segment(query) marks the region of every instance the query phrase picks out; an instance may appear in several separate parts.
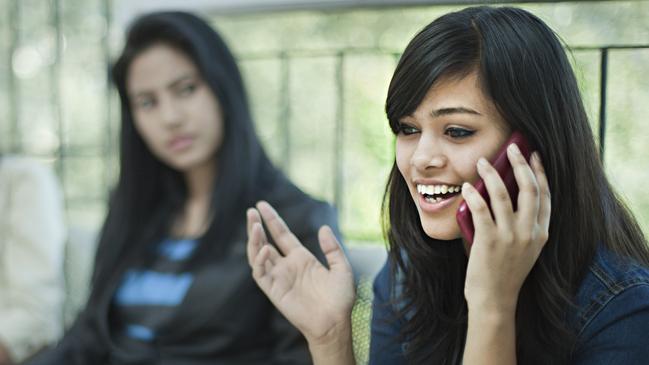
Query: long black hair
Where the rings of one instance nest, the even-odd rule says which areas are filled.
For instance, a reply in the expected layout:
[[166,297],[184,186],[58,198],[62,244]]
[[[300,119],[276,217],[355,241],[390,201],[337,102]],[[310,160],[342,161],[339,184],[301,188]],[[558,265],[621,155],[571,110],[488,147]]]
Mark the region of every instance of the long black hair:
[[[516,316],[517,360],[524,364],[558,364],[567,362],[575,336],[566,323],[567,310],[573,307],[572,299],[598,248],[603,247],[649,266],[649,254],[645,239],[636,221],[615,193],[606,178],[582,102],[576,79],[561,43],[552,30],[537,17],[523,10],[509,7],[474,7],[445,15],[435,20],[418,33],[405,49],[392,78],[387,96],[386,111],[392,131],[398,133],[399,119],[413,112],[436,81],[444,77],[461,77],[477,70],[483,93],[491,100],[512,130],[520,130],[538,149],[549,180],[552,209],[548,242],[521,289]],[[390,256],[403,276],[404,284],[401,315],[409,318],[401,335],[410,342],[408,354],[416,363],[457,364],[461,362],[467,327],[467,308],[463,293],[467,259],[461,242],[443,242],[428,237],[421,226],[417,211],[395,162],[389,177],[383,207],[384,231],[390,246]]]
[[123,52],[112,67],[112,78],[119,94],[121,106],[120,163],[119,179],[110,199],[108,215],[101,233],[92,282],[94,293],[101,293],[103,287],[124,268],[143,256],[149,245],[166,235],[173,219],[182,208],[187,196],[187,188],[181,174],[158,160],[147,147],[135,127],[126,85],[130,65],[137,56],[153,45],[163,43],[184,52],[195,64],[221,105],[224,123],[224,134],[217,158],[218,173],[214,183],[211,207],[212,220],[197,249],[194,260],[211,260],[225,250],[245,216],[245,210],[259,198],[257,192],[272,187],[277,181],[289,184],[282,174],[271,164],[256,135],[241,75],[233,57],[226,44],[210,25],[197,16],[182,12],[157,12],[140,17],[130,26]]

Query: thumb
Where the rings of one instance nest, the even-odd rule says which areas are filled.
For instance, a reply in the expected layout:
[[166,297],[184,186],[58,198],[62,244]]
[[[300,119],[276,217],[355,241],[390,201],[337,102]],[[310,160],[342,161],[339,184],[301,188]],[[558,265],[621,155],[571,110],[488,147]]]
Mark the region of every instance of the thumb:
[[339,272],[346,271],[350,271],[350,266],[346,257],[331,228],[325,225],[319,229],[318,235],[320,246],[326,258],[330,270]]

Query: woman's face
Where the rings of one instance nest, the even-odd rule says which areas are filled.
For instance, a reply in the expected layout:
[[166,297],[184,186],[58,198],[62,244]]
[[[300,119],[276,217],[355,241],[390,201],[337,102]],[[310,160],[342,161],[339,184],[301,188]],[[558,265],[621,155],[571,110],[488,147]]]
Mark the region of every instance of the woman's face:
[[223,139],[223,116],[219,102],[193,62],[184,52],[163,43],[158,43],[148,48],[134,58],[129,68],[126,85],[135,126],[150,150],[157,158],[174,169],[184,172],[203,166],[214,166],[214,159]]
[[429,237],[442,240],[458,239],[461,235],[455,216],[462,199],[459,192],[463,182],[475,182],[478,178],[476,163],[481,156],[491,160],[499,148],[508,138],[511,132],[493,103],[485,97],[481,90],[476,71],[461,79],[448,78],[439,80],[433,85],[412,115],[404,117],[400,120],[401,126],[396,142],[396,160],[398,168],[408,186],[412,198],[417,208],[423,229]]

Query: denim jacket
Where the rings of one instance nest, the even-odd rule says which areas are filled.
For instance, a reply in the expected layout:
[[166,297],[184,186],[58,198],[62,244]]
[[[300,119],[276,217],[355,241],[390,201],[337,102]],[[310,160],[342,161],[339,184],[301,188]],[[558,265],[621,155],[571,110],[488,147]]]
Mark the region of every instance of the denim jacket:
[[[577,292],[575,299],[576,309],[568,313],[568,322],[577,335],[577,340],[571,354],[571,363],[580,365],[621,364],[628,365],[649,364],[649,268],[638,265],[627,259],[623,259],[601,248],[596,254],[590,267]],[[370,351],[370,365],[391,365],[408,363],[404,354],[407,344],[398,341],[401,326],[405,319],[396,318],[395,304],[390,304],[393,297],[391,293],[400,291],[401,282],[391,279],[389,260],[375,279]]]

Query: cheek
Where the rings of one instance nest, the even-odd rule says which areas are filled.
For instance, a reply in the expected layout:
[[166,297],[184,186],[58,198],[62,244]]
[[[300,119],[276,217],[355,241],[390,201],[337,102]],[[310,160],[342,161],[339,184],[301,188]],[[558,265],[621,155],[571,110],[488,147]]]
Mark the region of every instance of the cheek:
[[152,154],[161,159],[165,152],[164,142],[164,138],[161,131],[157,128],[156,129],[155,123],[151,123],[151,121],[146,118],[143,121],[141,118],[134,120],[134,126],[136,131],[142,139],[144,143]]
[[456,158],[455,169],[465,182],[472,182],[476,181],[479,177],[477,171],[477,161],[482,156],[474,151],[468,151]]
[[220,114],[211,114],[215,117],[205,119],[204,122],[203,128],[205,136],[209,139],[210,149],[218,150],[222,144],[224,136],[224,122]]
[[195,106],[191,110],[195,115],[196,119],[201,120],[201,124],[200,128],[204,131],[217,146],[221,144],[224,132],[224,125],[223,114],[220,105],[212,95],[210,92],[205,92],[200,95],[200,97],[195,99],[197,102]]
[[398,169],[403,176],[408,181],[409,170],[410,166],[410,162],[412,155],[412,149],[410,145],[405,141],[397,139],[395,149],[395,156]]
[[155,145],[155,130],[151,127],[150,123],[148,123],[140,118],[136,117],[136,120],[134,121],[134,125],[137,132],[147,145],[151,147],[151,146]]

